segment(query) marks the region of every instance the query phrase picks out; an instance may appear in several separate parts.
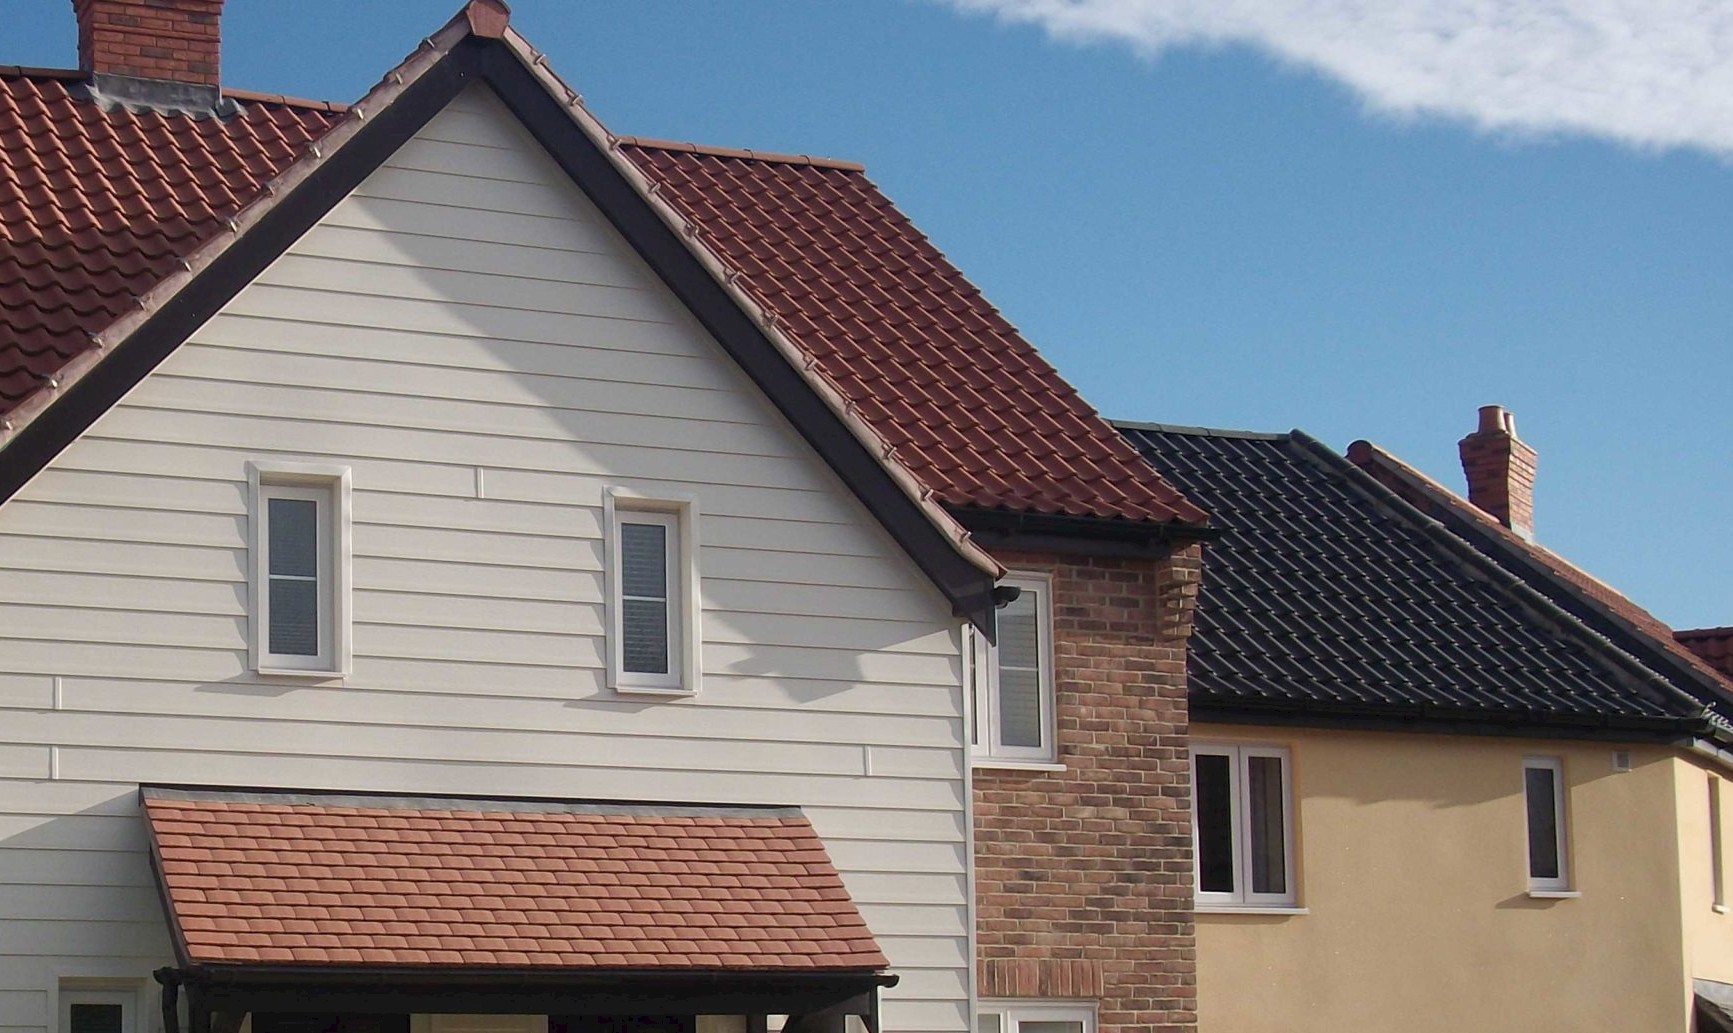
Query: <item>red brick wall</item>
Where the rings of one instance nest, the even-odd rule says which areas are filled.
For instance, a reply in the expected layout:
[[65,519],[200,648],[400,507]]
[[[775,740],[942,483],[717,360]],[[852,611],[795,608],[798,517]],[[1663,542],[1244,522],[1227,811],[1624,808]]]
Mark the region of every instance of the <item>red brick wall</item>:
[[1052,574],[1058,745],[1063,773],[976,769],[974,789],[980,994],[985,997],[1073,997],[1099,1000],[1101,1033],[1195,1027],[1195,962],[1191,874],[1185,658],[1200,569],[1199,549],[1194,545],[1168,560],[1092,559],[1001,551],[997,558],[1013,569]]
[[79,32],[80,68],[89,71],[202,85],[220,85],[220,16],[224,0],[74,0]]

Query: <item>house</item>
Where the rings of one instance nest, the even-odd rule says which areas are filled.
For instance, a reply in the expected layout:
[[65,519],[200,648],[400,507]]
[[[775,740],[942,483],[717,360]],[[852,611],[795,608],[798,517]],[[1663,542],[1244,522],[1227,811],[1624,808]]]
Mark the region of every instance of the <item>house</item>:
[[[353,105],[226,90],[219,77],[221,0],[77,0],[79,70],[0,69],[0,807],[0,1027],[47,1033],[494,1033],[887,1029],[1075,1033],[1191,1024],[1193,1004],[1184,652],[1206,516],[1151,470],[850,163],[617,137],[602,126],[493,0],[473,0]],[[1054,713],[1061,692],[1087,708]]]
[[1210,544],[1189,659],[1196,852],[1199,1022],[1203,1030],[1672,1030],[1715,1029],[1716,999],[1733,980],[1733,921],[1726,912],[1724,828],[1733,740],[1733,687],[1676,645],[1658,620],[1509,528],[1532,529],[1534,457],[1501,410],[1462,445],[1474,497],[1498,513],[1496,519],[1362,441],[1342,457],[1301,432],[1265,434],[1141,424],[1119,425],[1164,477],[1210,512],[1222,536]]

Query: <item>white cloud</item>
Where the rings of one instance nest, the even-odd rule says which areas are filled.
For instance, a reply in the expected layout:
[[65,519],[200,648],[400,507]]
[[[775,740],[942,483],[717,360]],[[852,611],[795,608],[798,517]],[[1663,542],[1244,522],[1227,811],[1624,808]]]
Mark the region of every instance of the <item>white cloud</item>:
[[1115,41],[1152,57],[1167,49],[1189,45],[1247,43],[1295,64],[1318,70],[1351,86],[1374,110],[1402,116],[1431,115],[1464,120],[1483,129],[1524,133],[1583,133],[1647,147],[1692,146],[1733,156],[1733,0],[947,0],[955,8],[1041,26],[1055,38],[1084,42]]

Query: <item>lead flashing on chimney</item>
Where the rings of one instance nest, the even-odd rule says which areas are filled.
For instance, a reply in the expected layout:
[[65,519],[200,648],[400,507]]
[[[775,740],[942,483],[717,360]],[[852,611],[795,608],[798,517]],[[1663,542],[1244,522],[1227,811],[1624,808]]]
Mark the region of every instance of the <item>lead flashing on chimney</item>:
[[150,112],[183,115],[199,118],[226,118],[240,113],[241,107],[234,99],[224,96],[220,86],[196,84],[107,73],[95,73],[81,86],[85,98],[105,111],[121,110],[132,113]]

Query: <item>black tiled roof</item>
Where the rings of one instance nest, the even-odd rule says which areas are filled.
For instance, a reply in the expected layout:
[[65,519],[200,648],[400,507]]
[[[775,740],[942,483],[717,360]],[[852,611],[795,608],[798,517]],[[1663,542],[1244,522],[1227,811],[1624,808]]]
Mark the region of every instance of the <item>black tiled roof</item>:
[[1584,727],[1651,728],[1660,733],[1696,726],[1701,707],[1662,686],[1645,670],[1481,558],[1347,461],[1302,433],[1264,434],[1121,423],[1118,427],[1170,483],[1209,512],[1222,537],[1205,546],[1205,571],[1190,648],[1189,677],[1194,718],[1244,717],[1271,710],[1385,719]]

